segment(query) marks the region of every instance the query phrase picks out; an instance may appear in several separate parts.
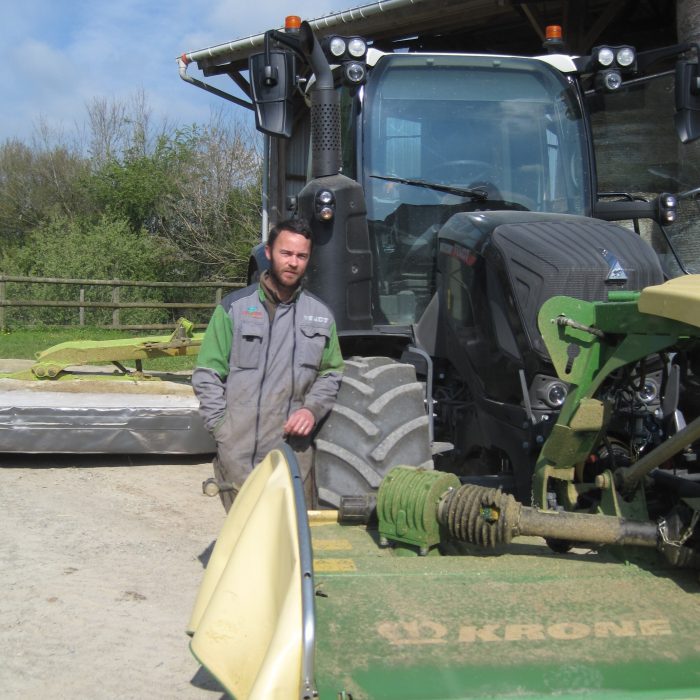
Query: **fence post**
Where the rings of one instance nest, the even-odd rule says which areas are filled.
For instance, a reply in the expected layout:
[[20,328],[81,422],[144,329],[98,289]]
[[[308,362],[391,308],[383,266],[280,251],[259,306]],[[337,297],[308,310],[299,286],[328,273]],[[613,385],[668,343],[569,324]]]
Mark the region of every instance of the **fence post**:
[[[81,305],[79,308],[79,324],[81,327],[85,325],[85,308]],[[81,303],[85,301],[85,291],[83,287],[81,287],[79,293],[79,299]]]
[[222,289],[221,287],[217,287],[215,297],[215,301],[217,305],[219,305],[221,301],[222,297]]
[[[115,306],[112,313],[112,326],[116,328],[116,327],[120,326],[120,310],[118,306]],[[119,304],[119,285],[112,286],[112,303]]]
[[[6,282],[0,278],[0,301],[6,301]],[[5,331],[5,307],[0,305],[0,331]]]

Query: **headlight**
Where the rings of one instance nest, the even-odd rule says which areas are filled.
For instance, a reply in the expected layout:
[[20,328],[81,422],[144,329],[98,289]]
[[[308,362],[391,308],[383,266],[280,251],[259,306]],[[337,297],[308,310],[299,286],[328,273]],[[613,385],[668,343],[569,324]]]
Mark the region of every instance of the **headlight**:
[[643,386],[637,393],[638,398],[643,402],[648,404],[654,401],[658,395],[658,388],[657,384],[654,380],[647,378],[645,381]]
[[617,70],[608,70],[595,75],[596,86],[600,87],[609,92],[613,92],[619,89],[622,84],[622,78],[620,74]]
[[329,221],[334,218],[335,210],[335,197],[332,191],[323,189],[318,191],[315,197],[315,214],[318,219],[322,221]]
[[663,193],[658,196],[658,222],[664,224],[671,224],[675,222],[677,218],[678,208],[678,202],[676,197],[672,194],[667,193]]
[[568,384],[554,377],[538,374],[535,377],[530,388],[529,393],[533,408],[542,409],[546,407],[553,409],[560,409],[565,402],[567,397],[569,388]]
[[334,35],[323,38],[321,44],[324,54],[331,64],[341,66],[343,80],[345,84],[354,87],[360,86],[366,81],[367,75],[366,64],[367,43],[362,37],[354,36],[350,37]]
[[567,386],[560,382],[553,382],[547,390],[545,397],[545,401],[551,408],[560,408],[565,402],[568,392]]
[[591,52],[590,61],[586,62],[584,70],[591,71],[594,75],[594,84],[596,91],[614,92],[620,88],[623,82],[623,75],[627,76],[634,75],[637,71],[637,60],[635,47],[625,45],[617,46],[602,46],[594,47]]

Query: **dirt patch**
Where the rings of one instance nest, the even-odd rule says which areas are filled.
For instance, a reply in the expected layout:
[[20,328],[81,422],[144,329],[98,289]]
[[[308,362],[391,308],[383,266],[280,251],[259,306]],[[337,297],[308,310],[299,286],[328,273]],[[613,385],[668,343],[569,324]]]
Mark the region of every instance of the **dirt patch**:
[[0,686],[4,699],[55,697],[80,698],[221,698],[222,690],[190,655],[185,629],[210,550],[223,522],[224,512],[219,500],[201,495],[201,482],[211,475],[211,462],[177,457],[167,464],[160,458],[45,456],[0,455],[0,501],[2,505],[2,538],[0,542],[0,581],[3,602],[0,611],[4,656],[0,669]]

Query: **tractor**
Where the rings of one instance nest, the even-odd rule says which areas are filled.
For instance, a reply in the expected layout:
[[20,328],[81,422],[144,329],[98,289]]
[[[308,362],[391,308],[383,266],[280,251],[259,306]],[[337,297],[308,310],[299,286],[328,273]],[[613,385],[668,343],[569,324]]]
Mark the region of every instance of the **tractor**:
[[[699,403],[700,282],[668,233],[678,216],[679,200],[693,200],[699,191],[600,192],[591,124],[609,98],[630,91],[633,106],[659,97],[658,80],[673,78],[676,134],[684,145],[700,137],[698,48],[688,44],[639,53],[629,44],[595,46],[587,55],[567,56],[559,27],[548,27],[540,56],[378,50],[362,37],[289,17],[284,29],[185,54],[178,60],[182,79],[254,111],[257,128],[265,135],[263,243],[267,226],[295,214],[311,222],[315,247],[305,285],[333,308],[347,367],[336,405],[315,436],[318,504],[304,504],[294,455],[286,446],[270,454],[246,482],[215,545],[188,629],[194,654],[234,697],[359,698],[576,697],[688,697],[697,693],[696,573],[659,588],[658,565],[695,569],[700,566]],[[194,62],[206,77],[228,74],[248,97],[243,100],[187,73]],[[255,280],[266,265],[262,245],[250,253],[249,280]],[[610,553],[642,568],[611,566]],[[487,547],[499,557],[478,556]]]
[[[379,52],[360,36],[316,35],[310,25],[292,16],[285,30],[268,30],[256,52],[249,39],[182,55],[179,75],[201,88],[216,89],[186,72],[194,61],[206,76],[228,74],[247,89],[258,129],[265,135],[265,226],[294,213],[309,220],[316,246],[305,284],[333,308],[348,369],[336,406],[316,436],[316,471],[320,505],[338,508],[341,497],[375,491],[388,470],[396,465],[435,466],[467,481],[511,492],[526,504],[532,501],[532,482],[538,457],[566,401],[572,385],[557,372],[538,325],[539,310],[552,297],[567,296],[593,303],[662,283],[668,277],[658,251],[637,232],[616,222],[654,221],[663,232],[677,217],[678,196],[664,191],[641,201],[627,196],[599,196],[588,106],[631,83],[653,82],[652,69],[676,61],[676,128],[683,143],[696,138],[697,69],[691,44],[638,54],[632,46],[597,46],[588,56],[565,56],[559,27],[549,27],[542,56],[530,57],[445,53]],[[615,411],[609,429],[592,451],[588,473],[614,462],[633,462],[682,427],[683,389],[694,381],[692,349],[642,358],[599,388]],[[262,244],[250,254],[249,277],[253,281],[267,265]],[[691,449],[680,466],[693,468],[694,454]],[[668,237],[664,242],[667,259],[675,253]]]

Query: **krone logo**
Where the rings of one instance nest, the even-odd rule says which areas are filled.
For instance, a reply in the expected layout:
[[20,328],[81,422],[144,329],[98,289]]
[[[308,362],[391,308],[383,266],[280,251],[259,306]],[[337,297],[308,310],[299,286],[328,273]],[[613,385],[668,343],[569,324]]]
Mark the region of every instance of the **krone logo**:
[[605,620],[590,622],[558,622],[550,624],[530,623],[525,624],[511,623],[506,624],[490,623],[479,625],[462,624],[452,629],[441,623],[430,620],[382,621],[377,624],[377,632],[393,645],[422,645],[452,643],[456,642],[465,644],[528,641],[532,642],[552,640],[563,641],[573,641],[590,638],[656,637],[673,634],[669,619],[617,620]]

